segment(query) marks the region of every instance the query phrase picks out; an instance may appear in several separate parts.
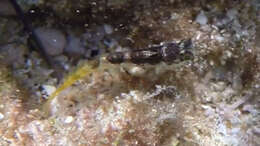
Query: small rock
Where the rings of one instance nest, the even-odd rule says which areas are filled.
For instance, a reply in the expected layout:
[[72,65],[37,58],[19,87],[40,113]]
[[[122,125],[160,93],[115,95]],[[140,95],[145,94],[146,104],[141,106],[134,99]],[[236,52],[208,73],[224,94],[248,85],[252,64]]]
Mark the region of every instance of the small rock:
[[135,66],[136,67],[134,67],[130,69],[130,73],[133,75],[140,76],[144,74],[145,72],[145,70],[143,68]]
[[179,14],[175,13],[172,13],[171,15],[171,19],[174,20],[176,20],[180,17]]
[[1,121],[4,117],[4,116],[1,112],[0,114],[0,119]]
[[250,104],[247,104],[243,105],[243,106],[242,110],[246,112],[250,112],[251,114],[256,115],[258,114],[258,109],[257,111],[256,107],[253,107],[255,106]]
[[236,93],[231,87],[227,87],[222,93],[222,96],[226,98],[227,99],[231,97]]
[[50,95],[56,91],[56,88],[54,86],[48,85],[43,85],[41,86],[43,90],[42,89],[42,94],[49,96]]
[[108,34],[112,34],[113,32],[113,28],[109,25],[105,24],[107,25],[104,25],[104,29],[107,35]]
[[225,41],[225,38],[220,35],[216,35],[215,38],[218,42],[222,42]]
[[198,16],[197,14],[197,16],[195,20],[195,21],[201,25],[206,25],[208,21],[208,19],[204,12],[205,11],[201,11],[199,14]]
[[239,12],[235,9],[230,9],[232,10],[228,10],[227,15],[229,18],[230,19],[232,20],[235,19],[238,13]]
[[256,134],[260,134],[260,127],[256,127],[256,125],[253,130],[254,133]]
[[130,74],[133,76],[141,77],[145,75],[146,72],[145,69],[139,66],[134,65],[126,63],[127,64],[122,64],[123,68]]
[[49,28],[37,28],[35,31],[37,35],[38,35],[42,42],[45,49],[46,49],[46,53],[53,56],[62,54],[66,44],[66,40],[64,34],[58,30]]
[[217,92],[219,92],[223,91],[226,87],[227,86],[225,82],[221,81],[219,81],[215,83],[211,83],[212,89]]
[[68,116],[68,118],[67,116],[64,122],[67,124],[71,123],[74,119],[72,116]]
[[73,36],[69,36],[68,39],[68,44],[65,48],[65,51],[68,55],[73,56],[81,56],[85,54],[85,50],[83,44],[80,40],[79,38]]

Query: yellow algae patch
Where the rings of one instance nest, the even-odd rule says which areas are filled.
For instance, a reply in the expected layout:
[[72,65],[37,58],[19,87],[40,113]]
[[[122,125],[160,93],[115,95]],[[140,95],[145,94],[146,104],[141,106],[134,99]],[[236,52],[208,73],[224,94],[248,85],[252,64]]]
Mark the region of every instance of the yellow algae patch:
[[47,102],[43,105],[43,111],[45,111],[49,108],[47,108],[53,100],[56,97],[64,90],[69,87],[77,81],[82,78],[92,73],[93,73],[95,67],[97,67],[98,63],[98,61],[90,61],[92,62],[85,63],[81,63],[74,72],[70,73],[64,81],[63,84],[61,84],[53,94],[49,97]]

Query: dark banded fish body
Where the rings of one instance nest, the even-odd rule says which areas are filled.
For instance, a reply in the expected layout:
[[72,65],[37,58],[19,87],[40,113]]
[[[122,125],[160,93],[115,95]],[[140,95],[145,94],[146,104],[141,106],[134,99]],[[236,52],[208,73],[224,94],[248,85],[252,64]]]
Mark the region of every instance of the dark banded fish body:
[[192,53],[188,49],[191,45],[191,40],[186,40],[179,43],[172,42],[164,43],[163,43],[159,45],[154,45],[150,47],[143,49],[136,50],[125,52],[116,52],[111,54],[107,56],[107,60],[112,63],[116,64],[124,62],[131,62],[137,64],[145,64],[143,63],[155,64],[161,62],[171,63],[177,60],[181,60],[181,61],[192,58],[193,57]]

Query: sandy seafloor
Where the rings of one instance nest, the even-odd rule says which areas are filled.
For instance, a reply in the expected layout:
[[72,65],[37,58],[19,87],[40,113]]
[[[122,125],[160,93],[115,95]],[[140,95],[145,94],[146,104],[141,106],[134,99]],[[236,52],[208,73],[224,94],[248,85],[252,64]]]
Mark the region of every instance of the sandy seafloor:
[[[214,1],[206,0],[193,1],[189,0],[90,0],[61,0],[57,1],[51,0],[17,0],[43,42],[47,53],[64,69],[56,72],[62,77],[60,84],[53,68],[49,66],[33,44],[22,23],[18,20],[12,7],[7,0],[1,0],[0,5],[0,146],[7,146],[110,146],[256,146],[260,146],[260,17],[260,2],[256,0],[218,0]],[[178,42],[187,39],[192,39],[191,51],[194,57],[183,61],[176,61],[171,64],[162,62],[155,64],[134,64],[130,62],[126,62],[119,64],[112,64],[105,59],[108,54],[119,51],[128,51],[145,48],[150,45],[166,42]]]

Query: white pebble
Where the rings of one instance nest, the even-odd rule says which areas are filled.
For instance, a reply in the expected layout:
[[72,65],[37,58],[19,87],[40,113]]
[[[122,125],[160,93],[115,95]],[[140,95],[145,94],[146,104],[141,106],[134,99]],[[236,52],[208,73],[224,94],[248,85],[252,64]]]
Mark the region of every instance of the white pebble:
[[215,38],[218,42],[222,42],[225,41],[225,38],[219,35],[216,35]]
[[67,124],[71,123],[74,119],[72,116],[68,116],[68,118],[67,116],[64,122]]
[[49,85],[42,85],[43,89],[43,92],[48,95],[50,95],[56,91],[56,87]]
[[198,14],[195,21],[201,25],[203,25],[207,24],[208,20],[207,16],[205,15],[204,11],[201,11],[199,14],[199,16]]
[[219,92],[223,91],[226,87],[226,86],[225,82],[219,81],[220,82],[212,83],[211,82],[211,86],[213,90]]
[[0,114],[0,119],[1,121],[4,117],[4,116],[1,112]]
[[104,29],[107,34],[112,34],[113,32],[113,28],[109,25],[105,24],[107,25],[104,25]]
[[139,67],[134,67],[130,69],[130,73],[133,75],[135,75],[139,76],[144,74],[145,70],[143,68]]
[[172,13],[171,15],[171,19],[174,20],[178,19],[179,17],[180,16],[176,13]]
[[139,66],[134,65],[126,63],[127,64],[122,64],[123,68],[129,73],[133,76],[138,76],[139,77],[143,76],[146,72],[147,71],[143,68]]

